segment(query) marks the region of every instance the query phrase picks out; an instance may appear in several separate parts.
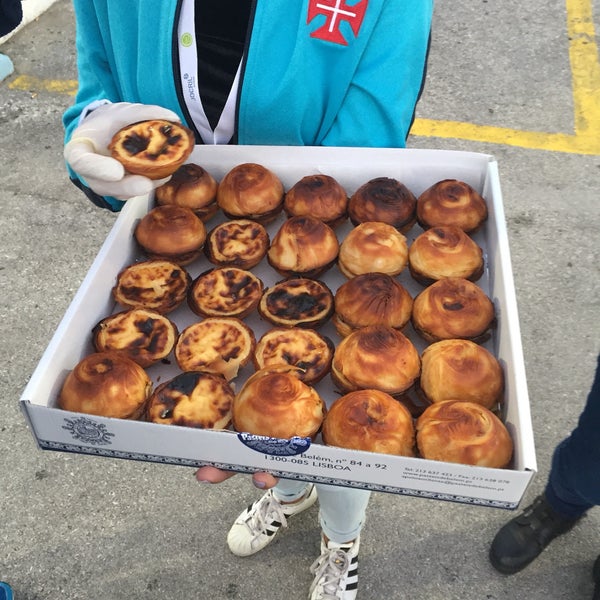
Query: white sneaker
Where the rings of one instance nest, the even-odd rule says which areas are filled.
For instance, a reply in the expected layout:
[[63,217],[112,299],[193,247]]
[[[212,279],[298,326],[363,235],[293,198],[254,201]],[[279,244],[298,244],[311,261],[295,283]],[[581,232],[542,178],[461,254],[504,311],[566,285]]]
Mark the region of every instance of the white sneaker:
[[322,537],[321,544],[321,555],[310,568],[315,577],[310,590],[310,600],[354,600],[357,594],[358,580],[358,554],[360,543],[360,536],[353,541],[345,544],[340,544],[330,541],[326,543]]
[[297,502],[287,504],[279,502],[273,495],[273,490],[269,490],[260,499],[249,506],[246,510],[241,513],[234,523],[227,536],[227,542],[232,553],[238,556],[249,556],[264,548],[274,539],[276,533],[282,528],[287,527],[287,517],[300,513],[314,504],[317,498],[317,492],[315,486],[311,484],[302,499]]

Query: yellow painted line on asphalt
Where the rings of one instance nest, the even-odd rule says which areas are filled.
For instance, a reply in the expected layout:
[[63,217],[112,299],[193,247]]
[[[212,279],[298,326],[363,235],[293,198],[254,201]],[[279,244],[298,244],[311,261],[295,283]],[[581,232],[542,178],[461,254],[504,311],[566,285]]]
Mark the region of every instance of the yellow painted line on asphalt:
[[600,153],[600,65],[595,35],[591,0],[565,0],[567,12],[567,30],[569,41],[569,55],[572,77],[572,88],[574,111],[574,134],[558,133],[534,132],[460,122],[425,119],[416,119],[410,133],[419,136],[449,138],[492,143],[561,152],[596,155]]
[[77,80],[54,80],[44,79],[23,75],[18,76],[8,84],[9,89],[28,91],[34,93],[44,92],[42,91],[66,94],[74,96],[77,90]]
[[[449,138],[560,152],[595,155],[600,153],[600,64],[593,20],[592,0],[565,0],[567,15],[567,30],[569,41],[569,58],[571,67],[574,114],[574,133],[554,133],[530,131],[462,122],[427,119],[416,119],[411,130],[413,136]],[[9,88],[37,93],[43,91],[75,95],[77,88],[77,80],[47,80],[22,75],[17,77],[8,84]]]
[[572,75],[575,124],[577,134],[594,135],[600,142],[600,86],[600,65],[595,37],[591,0],[566,0],[568,17],[567,27],[570,44],[570,59]]

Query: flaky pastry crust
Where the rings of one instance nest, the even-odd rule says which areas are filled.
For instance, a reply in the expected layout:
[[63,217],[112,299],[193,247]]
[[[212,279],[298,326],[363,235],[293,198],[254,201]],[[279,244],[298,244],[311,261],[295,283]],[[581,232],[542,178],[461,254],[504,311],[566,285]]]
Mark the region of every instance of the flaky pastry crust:
[[367,182],[360,187],[351,195],[348,210],[350,219],[355,226],[360,223],[378,221],[390,224],[401,232],[407,232],[416,222],[415,214],[416,202],[416,197],[404,184],[394,178],[386,177],[378,177]]
[[216,199],[218,184],[215,178],[199,164],[189,163],[183,165],[176,170],[170,180],[155,190],[155,200],[158,205],[174,205],[181,206],[191,209],[199,218],[205,222],[215,215],[218,210]]
[[420,372],[420,358],[418,352],[408,337],[398,330],[387,326],[368,326],[356,330],[342,340],[337,346],[332,363],[331,376],[334,383],[341,391],[346,392],[362,389],[377,389],[388,393],[393,396],[401,394],[413,386]]
[[486,220],[488,215],[487,205],[483,197],[473,188],[468,184],[462,181],[454,179],[446,179],[436,183],[423,192],[417,200],[416,214],[418,223],[425,229],[442,225],[456,225],[468,233],[475,233]]
[[402,330],[411,319],[413,301],[411,295],[397,280],[390,276],[382,273],[365,273],[348,280],[337,289],[334,298],[335,311],[332,320],[340,336],[345,337],[356,329],[371,325],[384,325]]
[[460,228],[454,225],[432,227],[421,234],[412,242],[408,251],[409,269],[413,278],[424,285],[429,285],[435,281],[448,277],[458,277],[476,281],[482,276],[484,268],[483,251],[474,240]]
[[359,450],[411,457],[415,455],[415,431],[411,414],[402,404],[387,393],[377,390],[358,390],[347,394],[335,400],[326,414],[322,428],[323,442],[327,445]]
[[477,403],[451,400],[430,405],[417,420],[417,444],[420,455],[426,459],[493,468],[508,468],[513,452],[513,443],[507,428],[494,413]]
[[268,262],[277,272],[286,277],[302,276],[309,277],[316,277],[322,274],[334,264],[337,258],[339,250],[339,243],[333,229],[323,222],[316,218],[308,216],[301,216],[297,217],[291,217],[284,222],[275,235],[267,254]]
[[233,408],[233,426],[236,431],[285,439],[297,436],[314,438],[320,429],[326,410],[325,403],[314,388],[302,382],[297,375],[297,369],[289,366],[274,366],[257,371],[249,378],[235,398]]
[[391,225],[381,222],[366,222],[358,225],[348,233],[341,243],[338,258],[338,266],[341,272],[348,278],[358,275],[373,272],[379,272],[394,276],[402,272],[408,263],[408,247],[406,237]]
[[335,178],[324,174],[316,174],[303,177],[287,191],[284,200],[284,210],[288,216],[311,216],[320,220],[333,227],[337,226],[347,219],[348,196],[345,190]]
[[134,361],[120,352],[98,352],[85,356],[68,374],[61,389],[58,399],[58,407],[66,410],[100,416],[127,419],[137,419],[143,414],[147,400],[152,390],[152,382],[144,369]]
[[419,386],[421,391],[430,402],[440,402],[453,399],[474,402],[490,409],[496,407],[501,400],[504,388],[504,376],[502,366],[492,353],[485,348],[469,340],[450,339],[433,343],[424,350],[421,356],[421,373]]
[[206,239],[206,229],[202,220],[189,208],[173,205],[166,205],[153,208],[139,221],[134,231],[134,236],[138,244],[149,258],[169,260],[183,266],[189,264],[199,257]]
[[412,323],[416,331],[425,339],[431,342],[454,338],[470,339],[481,343],[490,337],[490,328],[495,324],[495,310],[490,298],[474,283],[462,278],[446,278],[436,282],[428,287],[415,297],[413,304]]
[[217,202],[224,213],[230,218],[246,218],[265,223],[272,221],[281,211],[283,206],[284,188],[278,177],[270,170],[262,165],[255,163],[243,163],[232,168],[220,181],[217,193]]

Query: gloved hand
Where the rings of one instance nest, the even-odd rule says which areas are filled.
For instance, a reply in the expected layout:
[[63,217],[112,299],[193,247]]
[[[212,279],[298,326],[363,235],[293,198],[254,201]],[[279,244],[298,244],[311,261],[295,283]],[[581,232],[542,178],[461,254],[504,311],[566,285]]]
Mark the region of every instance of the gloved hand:
[[73,170],[84,179],[86,183],[93,191],[102,196],[110,196],[123,200],[136,196],[148,194],[157,187],[167,182],[170,177],[158,180],[152,180],[144,176],[127,174],[122,164],[110,156],[108,146],[115,133],[125,126],[144,120],[162,119],[180,122],[179,116],[172,111],[155,105],[122,102],[100,106],[84,119],[82,123],[74,130],[71,139],[64,147],[64,158]]

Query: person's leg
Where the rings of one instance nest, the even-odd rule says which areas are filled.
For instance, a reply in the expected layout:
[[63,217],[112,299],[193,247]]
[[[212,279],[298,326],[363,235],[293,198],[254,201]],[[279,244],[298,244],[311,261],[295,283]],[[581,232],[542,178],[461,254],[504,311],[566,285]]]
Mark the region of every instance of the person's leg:
[[319,514],[321,527],[323,532],[327,538],[337,543],[342,543],[351,541],[358,537],[365,520],[366,511],[371,493],[365,490],[318,484],[317,488],[320,510]]
[[594,564],[592,573],[593,579],[595,583],[595,588],[594,595],[592,600],[600,600],[600,554],[596,559]]
[[583,411],[580,416],[577,426],[570,436],[559,445],[554,452],[551,470],[545,492],[548,502],[557,513],[570,518],[579,518],[592,507],[600,504],[600,425],[600,356],[594,380]]
[[305,510],[314,504],[317,498],[315,486],[300,481],[280,479],[277,485],[269,490],[258,500],[248,506],[238,517],[229,531],[227,538],[228,545],[233,554],[240,556],[249,556],[261,550],[271,542],[280,529],[287,527],[287,518]]
[[340,598],[344,600],[351,600],[356,597],[358,582],[358,553],[360,545],[360,532],[364,523],[370,495],[370,491],[323,485],[317,485],[320,508],[320,522],[322,531],[321,554],[310,568],[315,577],[311,589],[311,600],[320,600],[326,598]]
[[532,562],[549,544],[552,540],[570,530],[591,507],[600,504],[600,437],[597,433],[600,429],[600,355],[595,377],[584,408],[580,416],[577,426],[569,437],[562,441],[555,450],[551,468],[544,494],[535,499],[534,503],[500,529],[492,542],[489,557],[492,564],[498,571],[507,574],[516,573]]

